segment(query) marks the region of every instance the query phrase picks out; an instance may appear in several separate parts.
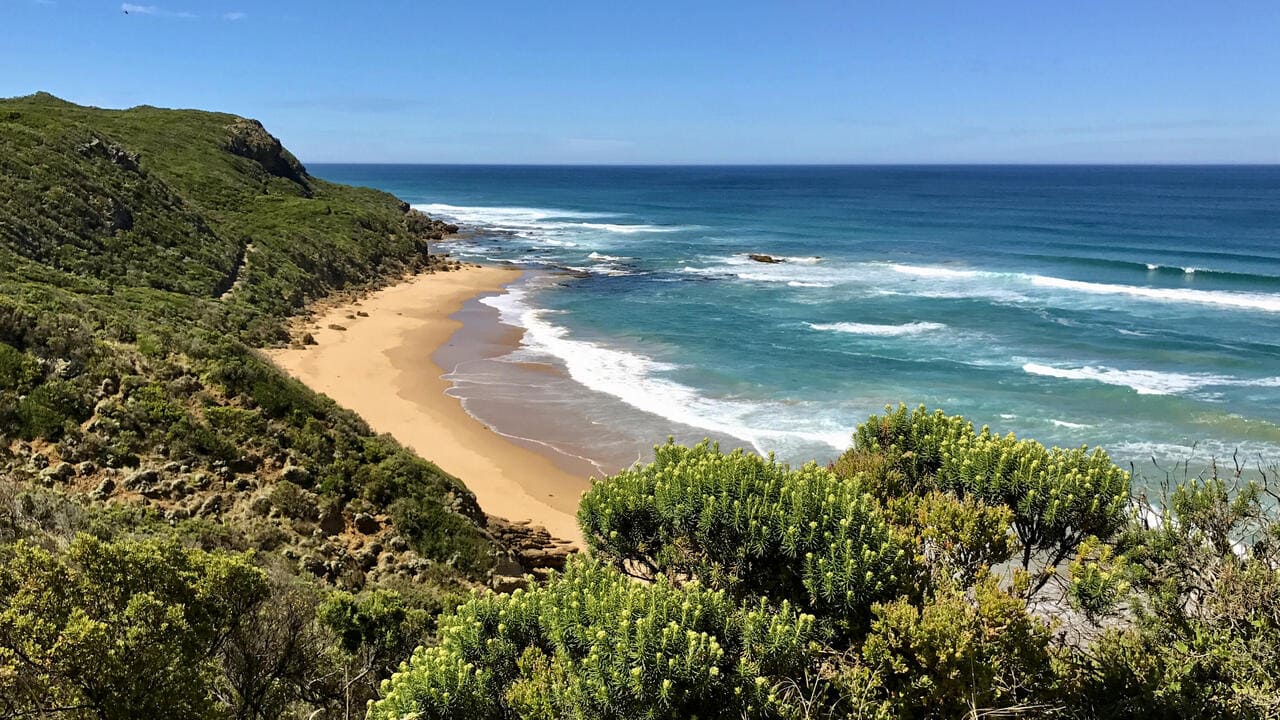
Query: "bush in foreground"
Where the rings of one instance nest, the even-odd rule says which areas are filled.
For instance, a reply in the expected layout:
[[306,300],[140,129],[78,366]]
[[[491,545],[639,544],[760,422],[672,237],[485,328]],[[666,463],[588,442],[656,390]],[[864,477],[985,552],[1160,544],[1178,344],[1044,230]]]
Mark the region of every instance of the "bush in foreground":
[[439,645],[421,649],[383,686],[383,699],[370,707],[369,720],[399,720],[403,718],[618,718],[769,717],[777,715],[773,685],[803,668],[814,621],[786,604],[773,608],[762,603],[740,606],[725,593],[690,584],[679,586],[659,575],[652,583],[639,583],[587,559],[576,559],[558,576],[542,586],[508,595],[481,594],[440,620]]

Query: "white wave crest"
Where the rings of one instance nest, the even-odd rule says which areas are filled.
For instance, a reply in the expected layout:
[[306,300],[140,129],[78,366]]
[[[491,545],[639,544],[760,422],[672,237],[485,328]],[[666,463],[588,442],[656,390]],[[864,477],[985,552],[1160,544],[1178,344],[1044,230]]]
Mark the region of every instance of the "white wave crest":
[[806,323],[809,327],[815,330],[884,337],[914,335],[946,329],[946,324],[931,322],[914,322],[898,325],[888,325],[850,322],[826,323]]
[[[1153,302],[1201,304],[1269,312],[1280,312],[1280,294],[1205,290],[1182,288],[1162,288],[1081,281],[1027,273],[1006,273],[968,269],[962,270],[932,266],[919,266],[888,263],[881,265],[901,274],[947,282],[978,280],[1015,287],[1028,284],[1032,287],[1094,295],[1122,295]],[[943,290],[933,289],[919,294],[926,297],[958,297],[962,296],[995,297],[1007,296],[1007,291],[991,286],[970,288],[971,283],[957,283],[966,287]],[[1183,268],[1183,272],[1194,273],[1196,268]]]
[[[662,376],[678,367],[641,354],[608,347],[601,344],[572,338],[567,328],[554,324],[547,319],[549,311],[532,307],[527,302],[527,290],[517,287],[502,295],[482,298],[481,302],[498,310],[502,322],[524,328],[523,346],[532,353],[552,357],[563,363],[572,379],[592,390],[612,396],[635,408],[678,423],[735,437],[750,443],[762,453],[783,445],[797,443],[824,444],[836,451],[843,451],[849,444],[848,431],[832,422],[816,420],[804,413],[796,414],[795,409],[773,404],[708,398],[695,389]],[[777,429],[789,425],[797,429]]]
[[1077,281],[1038,275],[1026,275],[1033,286],[1101,295],[1124,295],[1159,302],[1204,304],[1270,312],[1280,312],[1280,295],[1275,294],[1204,290],[1177,288],[1158,288]]
[[618,262],[633,259],[628,257],[613,256],[593,251],[588,256],[589,259],[606,262]]
[[968,279],[981,277],[985,275],[995,275],[995,273],[990,273],[974,270],[960,270],[930,266],[923,266],[903,265],[891,263],[887,266],[895,272],[920,277],[947,279]]
[[1030,374],[1073,380],[1088,380],[1111,385],[1128,387],[1141,395],[1173,395],[1190,393],[1203,388],[1232,386],[1241,387],[1280,387],[1280,377],[1246,379],[1203,373],[1199,374],[1164,372],[1148,370],[1123,370],[1101,366],[1067,367],[1056,367],[1038,363],[1025,363],[1021,369]]

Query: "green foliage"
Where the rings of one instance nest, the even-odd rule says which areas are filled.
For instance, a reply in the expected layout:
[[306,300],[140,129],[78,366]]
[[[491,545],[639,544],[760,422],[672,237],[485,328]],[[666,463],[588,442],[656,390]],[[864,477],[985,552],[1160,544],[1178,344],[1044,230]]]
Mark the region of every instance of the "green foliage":
[[1029,614],[1024,601],[1001,590],[993,577],[981,578],[973,588],[971,599],[961,588],[945,588],[920,608],[904,599],[875,606],[875,620],[862,648],[863,661],[874,671],[884,689],[885,700],[902,717],[977,717],[1002,708],[1046,709],[1055,689],[1048,648],[1051,628]]
[[0,390],[9,390],[24,393],[39,379],[41,373],[38,362],[32,357],[5,343],[0,343]]
[[581,501],[579,520],[589,546],[600,557],[623,569],[638,564],[671,577],[690,577],[744,595],[766,594],[777,600],[785,599],[821,615],[855,623],[876,601],[892,597],[904,589],[913,569],[907,541],[893,532],[879,504],[854,477],[843,479],[811,463],[797,470],[740,450],[725,454],[706,441],[690,449],[669,443],[655,448],[655,461],[596,483]]
[[347,592],[335,592],[321,604],[317,613],[320,622],[340,637],[340,647],[351,655],[371,647],[375,653],[383,654],[400,649],[411,650],[432,624],[425,611],[409,606],[399,594],[389,590],[375,590],[357,596]]
[[76,425],[88,418],[90,408],[81,389],[74,384],[60,379],[52,379],[38,386],[17,404],[17,417],[20,423],[19,435],[27,439],[41,438],[51,440],[58,440],[70,425]]
[[1082,544],[1078,557],[1070,564],[1070,600],[1093,619],[1112,610],[1129,590],[1129,584],[1126,578],[1129,570],[1128,561],[1125,556],[1116,554],[1114,548],[1094,538],[1089,538]]
[[960,416],[947,416],[939,409],[930,414],[923,405],[909,412],[904,404],[892,411],[887,406],[885,417],[873,415],[856,428],[853,436],[855,452],[879,457],[884,477],[902,485],[903,489],[915,490],[930,485],[930,481],[944,462],[943,446],[949,440],[973,434],[972,424]]
[[401,498],[390,505],[395,525],[421,556],[438,560],[471,576],[482,576],[494,563],[488,552],[488,541],[471,521],[445,507],[437,499],[418,496]]
[[774,609],[761,602],[739,607],[728,595],[693,584],[677,585],[660,576],[652,583],[638,583],[591,561],[580,559],[570,562],[564,574],[537,588],[508,595],[485,594],[473,598],[453,614],[440,618],[440,644],[417,650],[408,663],[383,686],[383,699],[370,707],[370,720],[403,718],[544,718],[577,717],[620,718],[769,717],[777,715],[775,680],[796,672],[804,663],[813,620],[784,603]]
[[970,496],[960,499],[942,492],[934,491],[921,496],[909,496],[887,499],[894,522],[904,527],[919,544],[918,551],[937,577],[966,586],[972,583],[982,571],[1008,561],[1014,552],[1016,541],[1010,533],[1013,511],[1003,505],[989,505]]
[[942,444],[943,462],[937,473],[941,487],[993,503],[1001,503],[1015,511],[1013,528],[1023,546],[1023,566],[1027,567],[1033,554],[1042,551],[1049,554],[1052,567],[1071,555],[1083,540],[1091,535],[1108,539],[1123,527],[1128,517],[1127,507],[1131,497],[1129,474],[1114,465],[1104,451],[1046,449],[1035,441],[1017,439],[1011,434],[1001,437],[985,429],[973,436],[962,435]]
[[[1013,512],[1011,526],[1021,547],[1023,569],[1030,569],[1037,559],[1043,564],[1033,579],[1032,592],[1041,589],[1053,577],[1057,567],[1073,555],[1089,536],[1110,540],[1129,520],[1130,474],[1118,468],[1102,450],[1046,448],[1035,441],[996,435],[985,427],[978,431],[961,417],[947,417],[940,410],[930,413],[922,406],[911,412],[901,406],[883,417],[873,416],[854,432],[855,447],[842,462],[843,467],[854,468],[861,463],[880,473],[868,479],[874,486],[920,493],[933,489],[950,492],[961,498],[974,498],[990,506],[1004,506]],[[877,463],[858,459],[869,455],[882,457]]]
[[1229,481],[1216,476],[1179,485],[1163,499],[1160,512],[1148,508],[1147,521],[1118,542],[1123,562],[1101,564],[1104,571],[1121,576],[1133,590],[1122,598],[1135,610],[1134,625],[1107,633],[1098,643],[1074,676],[1080,697],[1086,698],[1093,713],[1107,717],[1142,717],[1153,712],[1167,716],[1217,718],[1268,718],[1280,713],[1280,533],[1276,492],[1266,484]]
[[213,661],[229,628],[234,628],[239,618],[266,598],[265,578],[243,558],[189,550],[171,541],[103,541],[80,535],[62,555],[21,542],[11,548],[0,568],[0,673],[22,690],[5,698],[34,712],[55,708],[79,707],[99,718],[172,717],[195,718],[216,716],[216,707],[206,688],[216,668]]

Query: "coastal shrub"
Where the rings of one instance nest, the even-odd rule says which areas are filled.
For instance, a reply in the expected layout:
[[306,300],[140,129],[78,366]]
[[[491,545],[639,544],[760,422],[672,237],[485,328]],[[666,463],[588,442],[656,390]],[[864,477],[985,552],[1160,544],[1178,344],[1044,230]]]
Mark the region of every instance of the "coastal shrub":
[[20,435],[26,439],[41,439],[56,441],[62,436],[68,425],[76,425],[88,418],[90,407],[81,388],[71,382],[59,379],[52,379],[41,384],[18,402],[16,413],[21,426]]
[[[1017,440],[1013,435],[995,436],[985,427],[980,434],[951,438],[942,445],[943,461],[937,475],[940,487],[1011,508],[1014,513],[1012,527],[1022,547],[1022,566],[1028,568],[1037,552],[1048,555],[1045,566],[1052,569],[1074,554],[1087,537],[1111,538],[1127,523],[1130,498],[1130,475],[1116,466],[1103,450],[1046,448],[1031,440]],[[1043,575],[1035,582],[1043,584]]]
[[779,716],[774,683],[797,672],[808,661],[806,646],[813,634],[813,620],[785,602],[773,608],[761,601],[740,606],[727,594],[692,583],[677,585],[660,575],[651,583],[638,583],[613,570],[584,558],[573,558],[564,572],[543,585],[508,595],[479,594],[439,621],[439,644],[419,649],[382,688],[382,699],[370,706],[369,720],[399,720],[405,717],[463,719],[588,717],[610,719]]
[[939,490],[923,494],[884,498],[889,519],[915,542],[915,552],[921,559],[930,576],[921,582],[957,583],[967,587],[984,571],[1008,561],[1015,551],[1017,542],[1010,531],[1013,511],[1002,505],[990,505],[970,497],[960,499]]
[[489,542],[480,530],[465,517],[445,507],[436,498],[418,496],[399,499],[390,505],[394,525],[418,554],[471,577],[480,577],[493,566]]
[[38,362],[32,357],[5,343],[0,343],[0,390],[16,391],[23,394],[40,378],[40,368]]
[[972,498],[990,507],[1002,506],[1012,511],[1010,526],[1017,540],[1022,568],[1034,571],[1030,592],[1037,592],[1056,576],[1056,569],[1077,554],[1083,542],[1092,537],[1108,541],[1130,521],[1130,474],[1116,466],[1103,450],[1046,448],[1033,440],[1019,440],[1012,434],[998,436],[985,427],[978,431],[962,417],[927,411],[923,406],[909,412],[903,404],[883,416],[872,416],[854,432],[854,447],[834,465],[837,472],[858,474],[890,496],[942,490],[962,499]]
[[1111,693],[1103,681],[1117,674],[1141,672],[1158,680],[1145,686],[1147,706],[1167,708],[1173,714],[1213,718],[1271,717],[1280,711],[1280,509],[1272,475],[1254,483],[1219,477],[1215,474],[1181,484],[1162,497],[1158,508],[1143,513],[1147,520],[1118,544],[1125,557],[1125,575],[1133,590],[1122,598],[1133,610],[1137,632],[1127,631],[1111,638],[1113,650],[1091,668],[1084,681],[1090,698],[1102,697],[1101,708],[1125,704]]
[[973,434],[973,425],[961,416],[947,416],[939,409],[931,413],[922,405],[911,411],[902,403],[895,411],[887,407],[885,416],[872,415],[855,429],[853,436],[854,446],[842,461],[847,465],[853,464],[859,456],[871,456],[875,461],[863,461],[869,467],[856,469],[874,469],[878,471],[866,474],[890,495],[903,491],[916,491],[931,485],[931,480],[943,463],[943,446],[948,440]]
[[596,555],[622,569],[692,579],[742,595],[765,595],[842,622],[857,622],[876,601],[888,599],[905,590],[915,570],[910,541],[893,530],[877,500],[865,491],[858,478],[841,478],[811,463],[797,470],[739,449],[727,454],[705,441],[690,449],[670,442],[655,448],[655,461],[596,482],[582,499],[578,516],[587,543]]
[[1049,647],[1051,627],[1028,613],[1025,601],[1002,590],[992,576],[981,578],[969,593],[957,585],[941,589],[921,607],[905,599],[874,606],[875,619],[861,649],[862,662],[874,672],[885,702],[901,717],[979,717],[998,714],[1000,710],[1016,708],[1023,712],[1048,709],[1056,691]]
[[241,557],[187,549],[170,540],[104,541],[82,534],[64,551],[50,551],[22,541],[5,550],[0,570],[0,672],[11,689],[2,694],[17,715],[45,714],[55,709],[82,709],[86,715],[109,720],[149,717],[215,718],[218,707],[207,689],[216,670],[215,658],[229,628],[267,597],[263,575]]

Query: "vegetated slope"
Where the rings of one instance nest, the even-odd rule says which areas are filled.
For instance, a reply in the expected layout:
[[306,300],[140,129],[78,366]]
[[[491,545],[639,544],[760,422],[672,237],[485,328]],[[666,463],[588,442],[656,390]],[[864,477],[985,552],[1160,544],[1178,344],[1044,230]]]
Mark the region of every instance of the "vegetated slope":
[[[118,111],[77,106],[44,93],[0,102],[0,591],[0,677],[0,706],[23,715],[84,704],[79,714],[101,717],[146,714],[159,693],[190,694],[166,700],[194,712],[268,718],[297,707],[325,713],[364,702],[404,649],[420,641],[436,612],[465,588],[486,582],[495,564],[514,570],[469,491],[454,478],[371,430],[357,417],[286,377],[252,351],[253,346],[288,340],[281,320],[305,302],[340,289],[369,286],[411,271],[450,268],[427,255],[427,243],[453,230],[379,191],[337,185],[315,178],[257,122],[227,114],[142,107]],[[135,593],[159,593],[147,580],[128,585],[134,561],[158,578],[170,571],[199,589],[220,565],[173,550],[171,542],[199,552],[255,552],[243,597],[223,598],[239,606],[203,631],[215,641],[198,649],[164,646],[182,635],[172,616],[147,631],[145,616],[131,615]],[[204,684],[162,669],[129,691],[85,685],[112,661],[130,663],[127,637],[147,636],[159,669],[191,665]],[[123,639],[76,648],[65,644],[84,617]],[[116,598],[72,611],[84,596],[55,588],[84,573],[84,592]],[[118,575],[95,574],[84,553],[119,560]],[[171,612],[195,612],[180,591]],[[307,641],[279,644],[281,627]]]
[[247,246],[252,243],[256,254],[243,284],[242,302],[255,311],[279,314],[333,289],[373,279],[423,260],[426,240],[442,235],[446,226],[430,221],[387,193],[332,184],[310,176],[302,165],[255,121],[224,114],[142,107],[119,111],[79,107],[44,94],[0,102],[0,238],[6,251],[5,269],[22,277],[57,282],[61,273],[80,290],[98,293],[144,288],[170,291],[195,298],[215,298],[236,276]]

